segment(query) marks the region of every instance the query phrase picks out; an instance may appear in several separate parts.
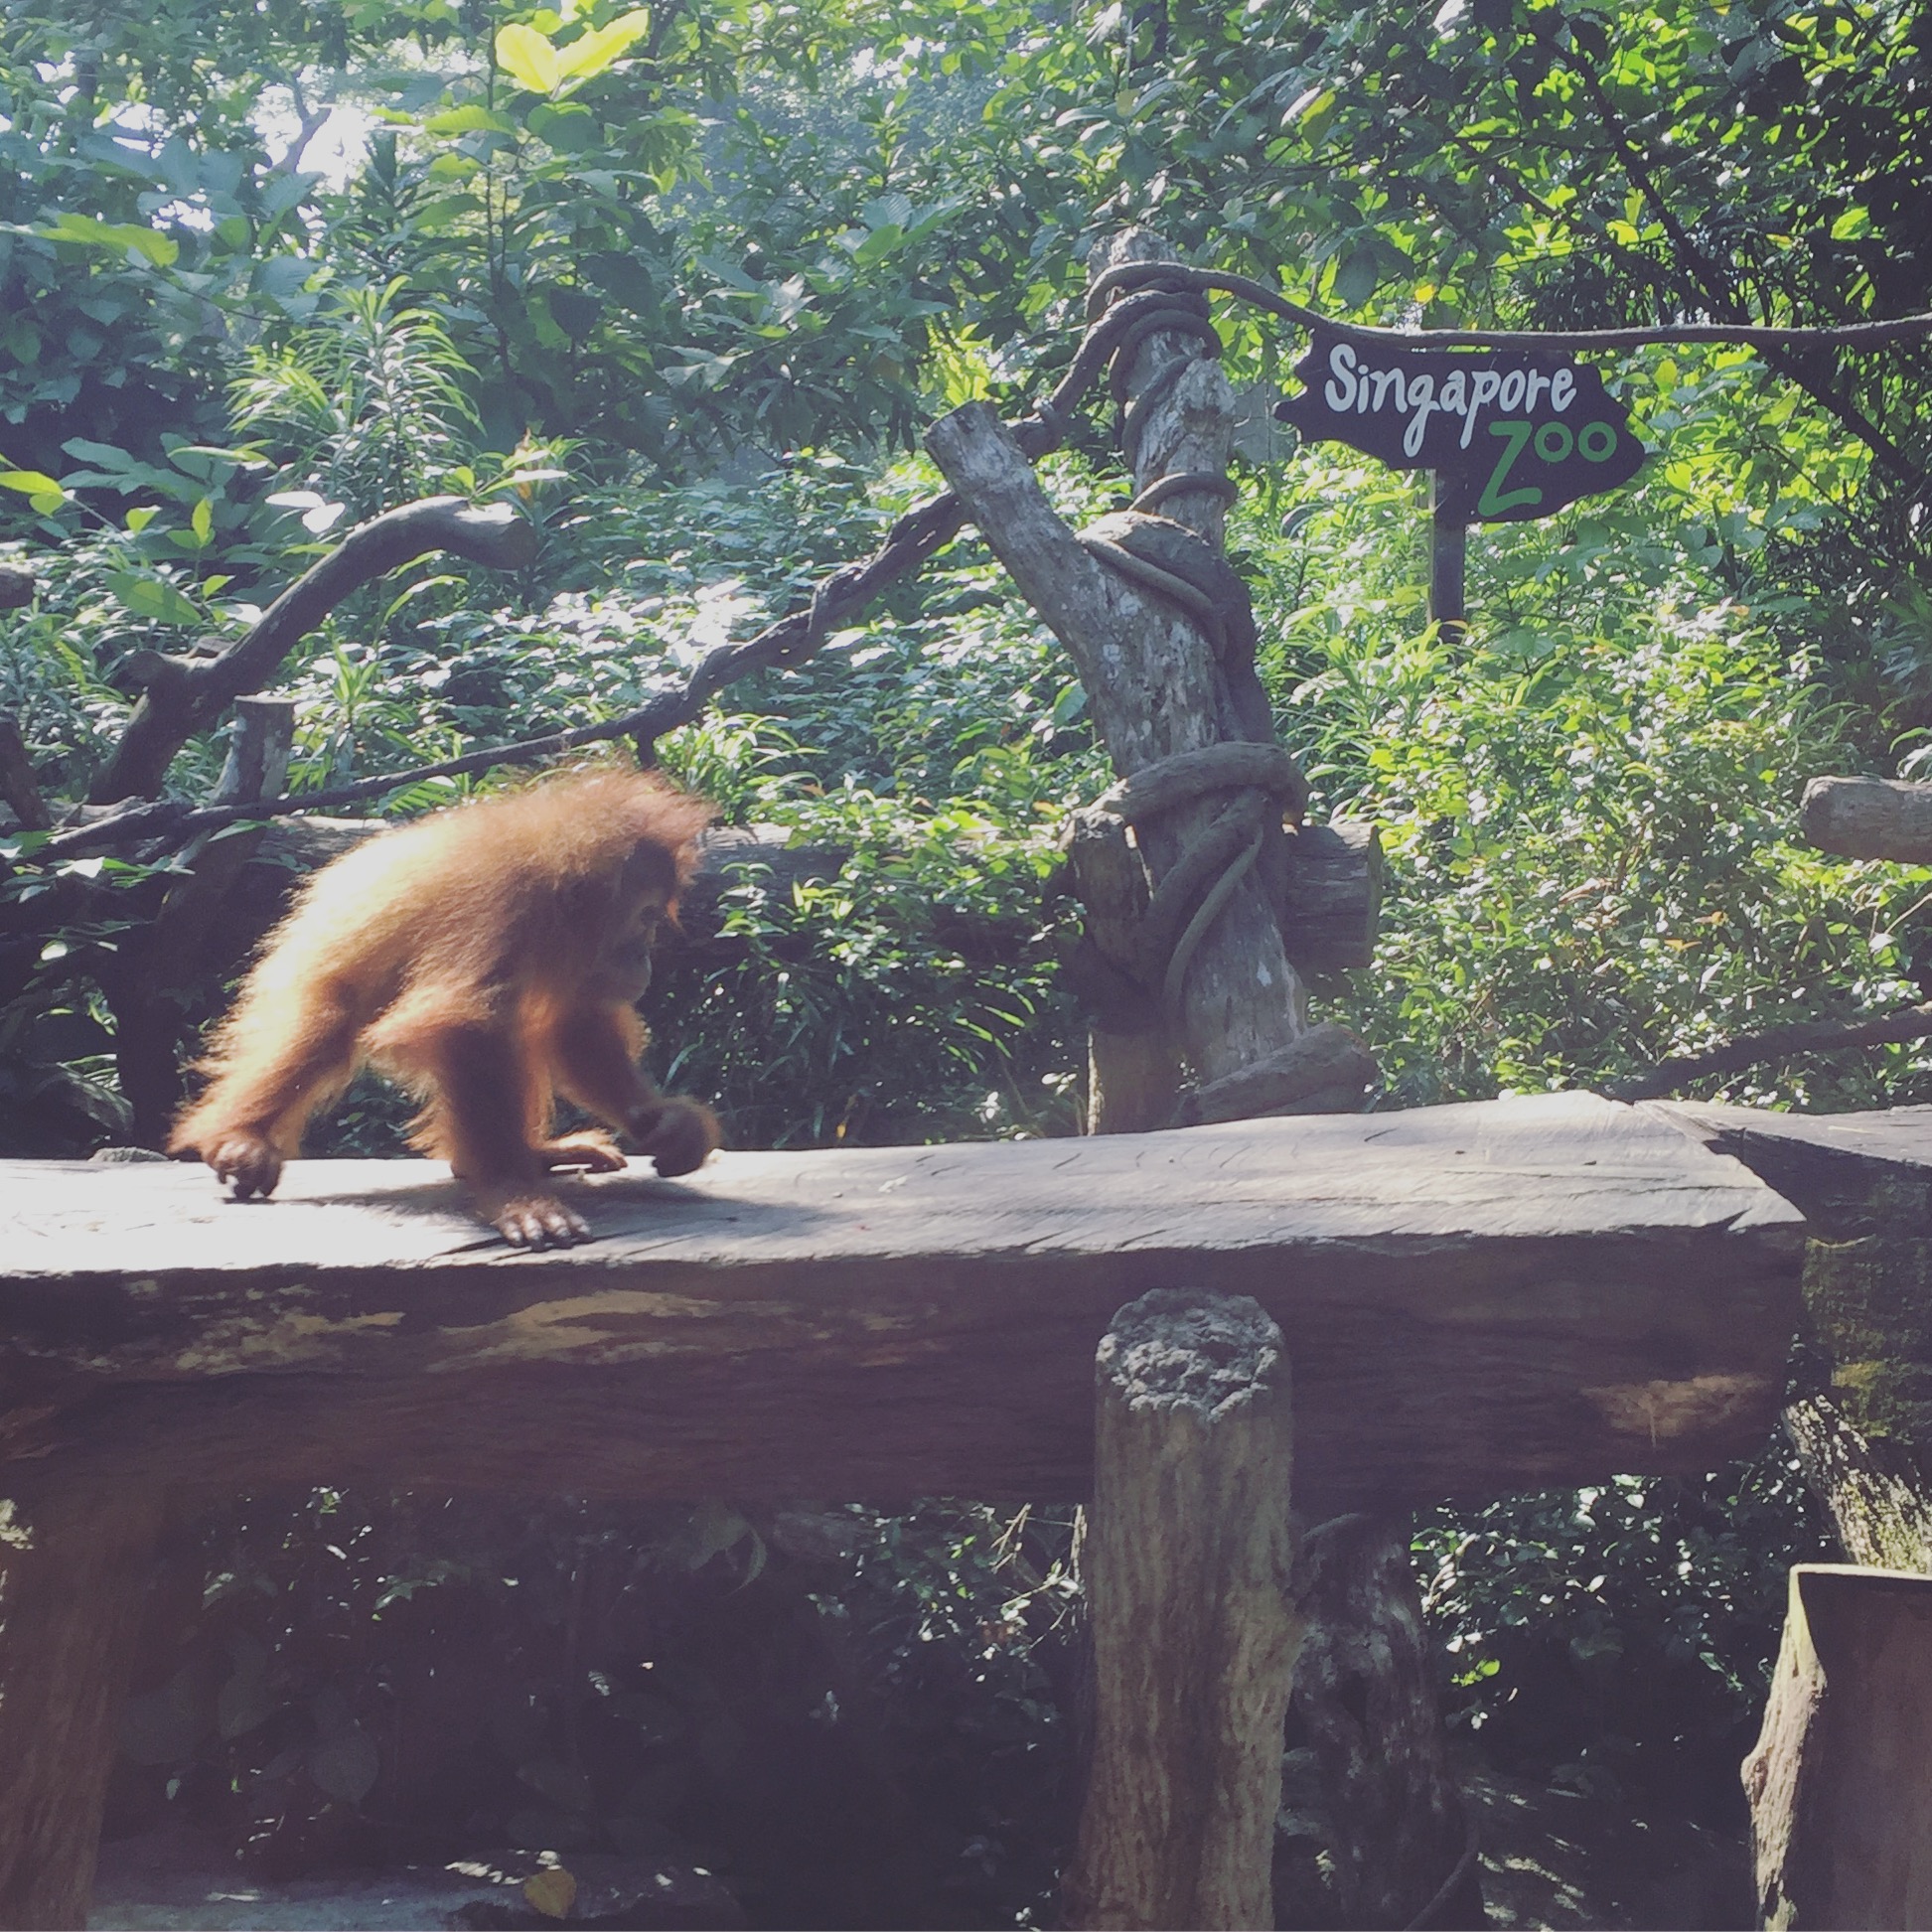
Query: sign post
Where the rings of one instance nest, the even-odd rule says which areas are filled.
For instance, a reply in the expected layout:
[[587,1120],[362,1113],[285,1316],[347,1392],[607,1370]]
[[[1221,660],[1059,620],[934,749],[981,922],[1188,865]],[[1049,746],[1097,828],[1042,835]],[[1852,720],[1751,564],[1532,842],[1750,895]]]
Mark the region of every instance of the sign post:
[[1647,453],[1596,371],[1554,352],[1453,351],[1411,348],[1387,339],[1364,343],[1316,328],[1308,353],[1292,372],[1304,388],[1275,405],[1275,414],[1310,440],[1339,440],[1396,468],[1425,468],[1431,472],[1432,547],[1430,613],[1437,623],[1464,622],[1463,565],[1467,523],[1545,519],[1578,498],[1618,488],[1636,473]]
[[1431,559],[1428,612],[1431,622],[1438,625],[1466,625],[1465,580],[1467,524],[1462,518],[1444,509],[1442,477],[1439,471],[1430,472]]

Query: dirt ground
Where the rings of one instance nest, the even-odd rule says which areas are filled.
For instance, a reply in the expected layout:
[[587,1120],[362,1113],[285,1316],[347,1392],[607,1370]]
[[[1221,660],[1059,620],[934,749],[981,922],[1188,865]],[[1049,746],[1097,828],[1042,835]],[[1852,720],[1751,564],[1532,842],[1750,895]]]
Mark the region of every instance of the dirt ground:
[[[523,1900],[520,1881],[537,1868],[533,1858],[401,1868],[380,1874],[339,1873],[274,1884],[241,1878],[212,1840],[172,1827],[104,1847],[89,1925],[96,1932],[401,1932],[463,1926],[733,1927],[745,1924],[725,1884],[708,1872],[588,1855],[568,1859],[579,1893],[568,1919],[545,1918]],[[1753,1924],[1744,1847],[1686,1822],[1640,1819],[1604,1800],[1481,1775],[1468,1786],[1479,1820],[1484,1892],[1490,1926],[1515,1932],[1720,1932]]]

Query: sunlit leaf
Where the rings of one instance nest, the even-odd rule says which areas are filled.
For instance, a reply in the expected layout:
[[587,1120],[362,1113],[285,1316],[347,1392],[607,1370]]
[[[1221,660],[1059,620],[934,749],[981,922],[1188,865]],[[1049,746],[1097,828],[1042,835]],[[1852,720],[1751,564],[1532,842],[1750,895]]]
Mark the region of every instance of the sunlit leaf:
[[559,83],[563,72],[558,51],[545,36],[524,23],[511,23],[498,30],[495,43],[497,61],[518,84],[534,93],[549,94]]

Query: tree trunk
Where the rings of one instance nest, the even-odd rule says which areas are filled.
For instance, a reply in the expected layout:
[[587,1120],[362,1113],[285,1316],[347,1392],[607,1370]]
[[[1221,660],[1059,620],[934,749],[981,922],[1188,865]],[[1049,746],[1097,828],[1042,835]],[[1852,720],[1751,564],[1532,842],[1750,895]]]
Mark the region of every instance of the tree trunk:
[[1097,1469],[1083,1561],[1094,1656],[1094,1756],[1075,1861],[1066,1881],[1067,1922],[1077,1927],[1249,1928],[1272,1926],[1270,1859],[1280,1789],[1281,1734],[1299,1631],[1287,1603],[1291,1430],[1288,1377],[1279,1330],[1253,1299],[1154,1289],[1119,1311],[1098,1350]]
[[1333,1834],[1332,1899],[1306,1901],[1293,1923],[1356,1927],[1481,1927],[1484,1917],[1471,1817],[1447,1761],[1429,1641],[1411,1564],[1407,1520],[1355,1514],[1311,1532],[1301,1545],[1297,1604],[1308,1625],[1294,1685],[1293,1710],[1314,1751]]
[[24,1517],[0,1501],[0,1928],[66,1928],[85,1925],[106,1786],[117,1746],[117,1725],[160,1510],[157,1500],[141,1491],[52,1493]]
[[1932,784],[1865,778],[1829,776],[1812,779],[1807,786],[1800,807],[1801,835],[1822,850],[1851,857],[1888,859],[1908,863],[1932,863]]

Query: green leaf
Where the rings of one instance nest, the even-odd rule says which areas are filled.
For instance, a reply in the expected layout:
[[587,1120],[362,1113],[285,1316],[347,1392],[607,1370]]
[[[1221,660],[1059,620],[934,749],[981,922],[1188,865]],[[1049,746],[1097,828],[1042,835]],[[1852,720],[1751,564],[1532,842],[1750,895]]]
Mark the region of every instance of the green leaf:
[[1376,249],[1370,241],[1352,245],[1340,258],[1334,271],[1332,286],[1335,298],[1349,308],[1362,307],[1374,292],[1380,277],[1380,267]]
[[329,1796],[352,1806],[359,1806],[372,1788],[380,1772],[380,1756],[374,1741],[359,1725],[351,1724],[328,1735],[314,1746],[308,1756],[308,1772],[318,1787]]
[[204,498],[196,504],[191,515],[191,528],[201,543],[205,544],[211,540],[213,532],[213,513],[211,500]]
[[558,152],[581,153],[599,146],[604,138],[601,120],[587,108],[577,103],[552,104],[545,102],[532,107],[526,120],[529,131]]
[[106,248],[121,253],[133,249],[157,266],[171,266],[179,256],[179,244],[141,223],[105,223],[93,218],[71,212],[63,212],[50,226],[37,230],[51,239]]
[[637,41],[649,31],[651,20],[650,10],[639,8],[619,16],[602,28],[587,33],[558,52],[559,72],[564,78],[588,78],[607,70]]
[[424,131],[429,134],[450,136],[479,131],[488,131],[514,137],[518,129],[513,121],[477,103],[466,104],[433,116],[423,123]]
[[546,94],[554,91],[562,76],[562,68],[557,50],[549,40],[533,28],[521,23],[512,23],[499,30],[494,44],[499,66],[520,85],[532,92]]
[[123,607],[136,616],[176,626],[197,626],[206,622],[198,608],[171,585],[159,578],[128,572],[114,572],[108,576],[108,587]]
[[57,480],[38,471],[0,470],[0,488],[11,489],[27,496],[31,506],[38,514],[51,514],[68,502],[68,493]]

